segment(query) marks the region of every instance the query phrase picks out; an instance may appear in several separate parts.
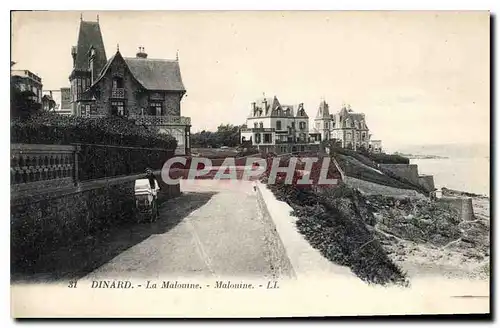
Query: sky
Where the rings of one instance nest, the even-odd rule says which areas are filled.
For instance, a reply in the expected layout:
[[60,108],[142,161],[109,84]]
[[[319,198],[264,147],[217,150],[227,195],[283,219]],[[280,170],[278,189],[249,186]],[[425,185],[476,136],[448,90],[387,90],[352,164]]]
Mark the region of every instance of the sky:
[[139,46],[144,47],[150,58],[174,59],[178,50],[182,77],[187,91],[181,103],[181,115],[191,117],[192,131],[213,130],[220,124],[244,124],[252,101],[264,95],[268,97],[277,96],[282,105],[303,103],[310,118],[314,118],[322,98],[328,102],[332,113],[338,111],[343,103],[349,103],[355,112],[364,112],[373,139],[381,139],[386,150],[405,145],[463,143],[489,143],[490,129],[490,24],[488,12],[398,12],[272,11],[169,12],[155,11],[144,12],[130,11],[74,12],[55,11],[51,12],[15,12],[12,17],[12,60],[17,61],[15,69],[28,69],[41,76],[45,90],[69,86],[68,77],[72,68],[71,46],[76,45],[81,13],[84,20],[95,21],[98,14],[108,59],[116,52],[117,45],[124,56],[134,56]]

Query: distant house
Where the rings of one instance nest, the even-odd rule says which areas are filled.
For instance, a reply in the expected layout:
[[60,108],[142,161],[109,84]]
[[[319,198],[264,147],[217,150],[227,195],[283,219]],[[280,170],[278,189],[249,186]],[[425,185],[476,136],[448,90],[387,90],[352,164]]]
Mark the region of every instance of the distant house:
[[56,102],[53,97],[52,91],[51,90],[49,94],[44,94],[42,97],[42,109],[46,111],[50,111],[55,110],[56,106]]
[[69,87],[64,87],[60,88],[60,102],[58,110],[60,112],[63,114],[72,114],[71,105],[71,91]]
[[55,113],[62,115],[67,115],[69,116],[73,114],[71,109],[70,98],[70,88],[59,88],[61,89],[47,90],[43,90],[42,105],[43,110],[49,110]]
[[[15,70],[11,69],[11,83],[17,87],[21,91],[28,91],[32,93],[32,100],[37,103],[42,104],[42,88],[43,86],[41,77],[28,70]],[[16,63],[11,61],[11,67]]]
[[370,140],[370,150],[373,152],[378,153],[382,153],[383,149],[382,148],[382,141],[380,140]]
[[141,46],[135,57],[124,57],[118,48],[113,56],[107,60],[99,22],[90,22],[81,20],[77,46],[72,47],[73,69],[70,75],[70,102],[73,114],[79,116],[119,116],[135,120],[137,124],[148,125],[159,133],[166,133],[176,137],[178,145],[176,152],[182,154],[188,152],[190,147],[190,118],[181,116],[181,100],[186,92],[181,76],[178,58],[174,60],[158,59],[150,59]]
[[370,140],[371,136],[370,131],[367,125],[364,113],[356,113],[351,109],[350,105],[342,105],[341,109],[336,114],[330,114],[329,106],[326,101],[322,101],[319,106],[318,112],[314,121],[314,127],[310,134],[316,136],[320,136],[321,140],[336,140],[341,147],[356,150],[362,149],[363,148],[367,150],[370,149]]
[[254,146],[263,151],[281,153],[310,150],[309,129],[309,118],[302,103],[295,105],[282,105],[276,96],[269,98],[263,98],[251,103],[250,113],[247,118],[246,123],[241,130],[241,143],[250,143]]

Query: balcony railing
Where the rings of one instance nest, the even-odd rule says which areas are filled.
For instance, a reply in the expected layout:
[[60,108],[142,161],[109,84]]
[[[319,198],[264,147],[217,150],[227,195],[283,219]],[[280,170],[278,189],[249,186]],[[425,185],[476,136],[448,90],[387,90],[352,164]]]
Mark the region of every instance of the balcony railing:
[[111,92],[111,97],[114,98],[122,99],[125,98],[125,92],[124,88],[113,88]]
[[273,132],[276,130],[273,128],[257,128],[253,127],[255,128],[247,128],[241,129],[241,132]]
[[292,140],[280,140],[278,139],[274,142],[277,144],[302,144],[309,143],[309,140],[307,139],[296,138],[295,140],[291,139]]
[[135,119],[137,124],[146,125],[191,125],[191,117],[174,116],[164,115],[165,116],[143,115],[129,115],[129,119]]

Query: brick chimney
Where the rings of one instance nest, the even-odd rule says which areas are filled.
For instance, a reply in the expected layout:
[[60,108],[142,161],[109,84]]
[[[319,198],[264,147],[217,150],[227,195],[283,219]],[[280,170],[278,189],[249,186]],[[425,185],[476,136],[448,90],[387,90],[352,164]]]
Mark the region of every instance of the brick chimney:
[[146,59],[148,55],[144,51],[144,47],[139,47],[139,51],[136,54],[136,58],[142,58]]

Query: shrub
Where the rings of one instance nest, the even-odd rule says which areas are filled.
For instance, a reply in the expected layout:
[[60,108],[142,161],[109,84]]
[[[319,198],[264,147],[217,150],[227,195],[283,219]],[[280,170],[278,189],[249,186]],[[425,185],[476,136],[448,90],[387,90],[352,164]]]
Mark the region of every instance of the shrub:
[[114,146],[81,145],[79,153],[78,170],[78,177],[80,181],[116,176],[144,173],[147,168],[157,169],[161,169],[165,162],[174,155],[174,150],[160,149],[156,150],[150,149],[135,148]]
[[378,153],[367,153],[368,157],[375,162],[381,164],[409,164],[409,159],[405,157],[398,155],[394,155]]
[[376,168],[379,167],[375,164],[409,164],[409,159],[405,157],[398,155],[394,155],[379,153],[372,153],[365,150],[356,151],[343,148],[337,147],[332,149],[332,153],[340,154],[353,157],[357,159],[366,165]]

